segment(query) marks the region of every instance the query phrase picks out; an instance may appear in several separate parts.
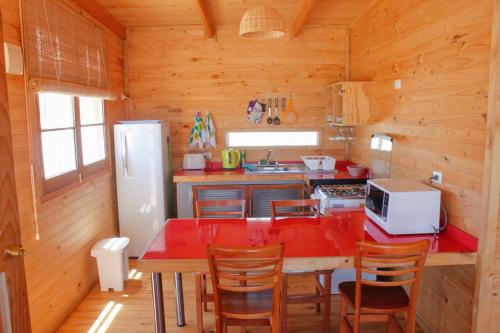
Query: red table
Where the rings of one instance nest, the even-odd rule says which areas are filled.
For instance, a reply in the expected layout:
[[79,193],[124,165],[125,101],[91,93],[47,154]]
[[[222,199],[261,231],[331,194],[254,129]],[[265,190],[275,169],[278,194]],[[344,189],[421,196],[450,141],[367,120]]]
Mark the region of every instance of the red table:
[[[336,268],[353,267],[356,242],[360,240],[367,240],[392,243],[405,242],[421,239],[430,239],[431,245],[426,265],[463,265],[476,264],[477,239],[450,225],[437,239],[430,235],[392,236],[386,233],[366,217],[363,210],[341,210],[327,217],[310,217],[247,219],[169,219],[139,261],[139,267],[143,272],[152,272],[153,294],[157,332],[164,332],[163,303],[161,280],[161,273],[175,271],[178,303],[182,303],[182,288],[180,274],[184,272],[208,271],[206,245],[212,243],[229,246],[254,246],[270,244],[285,243],[285,257],[284,270],[320,270]],[[179,311],[183,311],[178,305],[178,315],[183,316]]]

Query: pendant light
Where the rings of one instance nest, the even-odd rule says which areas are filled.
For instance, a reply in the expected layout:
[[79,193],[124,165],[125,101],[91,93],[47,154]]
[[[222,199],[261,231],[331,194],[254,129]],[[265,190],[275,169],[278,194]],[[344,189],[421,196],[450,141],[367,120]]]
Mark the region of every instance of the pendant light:
[[274,39],[282,37],[285,35],[284,22],[279,12],[275,9],[269,6],[264,6],[248,9],[243,15],[240,24],[240,36],[244,38],[253,39]]

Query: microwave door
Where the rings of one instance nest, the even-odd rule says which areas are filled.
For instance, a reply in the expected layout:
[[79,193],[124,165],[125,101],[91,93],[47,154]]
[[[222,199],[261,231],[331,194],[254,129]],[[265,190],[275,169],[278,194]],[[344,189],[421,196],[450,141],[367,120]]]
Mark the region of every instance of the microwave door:
[[379,217],[382,217],[382,214],[384,202],[384,191],[381,190],[376,187],[372,186],[369,186],[369,191],[366,198],[366,207]]

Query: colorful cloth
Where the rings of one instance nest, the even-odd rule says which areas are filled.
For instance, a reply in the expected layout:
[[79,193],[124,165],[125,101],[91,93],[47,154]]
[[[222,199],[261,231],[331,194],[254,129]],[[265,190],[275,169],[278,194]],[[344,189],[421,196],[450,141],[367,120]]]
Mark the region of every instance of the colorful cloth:
[[206,149],[213,148],[217,147],[216,146],[216,137],[215,133],[216,131],[212,116],[211,116],[210,112],[206,112],[205,118],[204,129],[202,137],[203,142]]
[[191,130],[189,140],[189,149],[203,149],[204,147],[203,136],[204,131],[204,127],[203,120],[202,120],[200,112],[197,112],[195,116],[194,124]]

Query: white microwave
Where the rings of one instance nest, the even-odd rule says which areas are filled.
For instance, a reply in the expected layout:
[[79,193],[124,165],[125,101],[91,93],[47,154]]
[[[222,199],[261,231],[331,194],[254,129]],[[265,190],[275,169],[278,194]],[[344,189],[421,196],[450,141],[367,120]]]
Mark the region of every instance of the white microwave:
[[434,188],[421,183],[415,180],[405,179],[373,179],[367,181],[367,192],[365,206],[366,215],[370,218],[389,234],[397,235],[408,234],[424,234],[438,232],[440,221],[440,216],[441,194],[440,190]]

